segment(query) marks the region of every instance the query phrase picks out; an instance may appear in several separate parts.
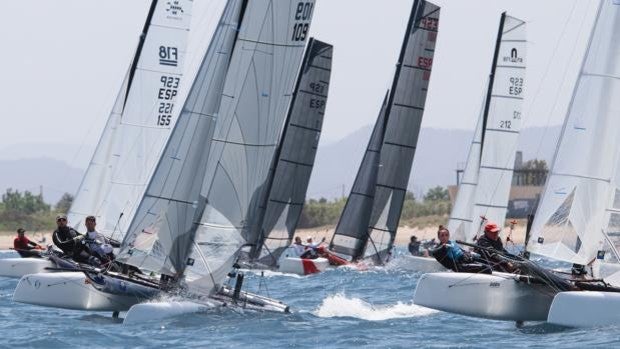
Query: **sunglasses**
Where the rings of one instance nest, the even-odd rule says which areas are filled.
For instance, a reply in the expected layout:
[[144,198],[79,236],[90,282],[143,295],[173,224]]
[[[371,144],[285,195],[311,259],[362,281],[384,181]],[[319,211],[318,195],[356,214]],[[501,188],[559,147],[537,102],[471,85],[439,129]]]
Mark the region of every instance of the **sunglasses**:
[[63,218],[59,218],[61,219],[57,219],[57,222],[63,221],[67,221],[67,219]]

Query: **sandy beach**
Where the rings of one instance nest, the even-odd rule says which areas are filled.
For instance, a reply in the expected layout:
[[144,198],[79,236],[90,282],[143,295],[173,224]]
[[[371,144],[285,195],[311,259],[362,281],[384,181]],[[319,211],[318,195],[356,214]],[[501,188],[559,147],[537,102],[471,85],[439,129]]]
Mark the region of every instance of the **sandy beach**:
[[[395,245],[406,245],[409,241],[411,236],[414,235],[423,240],[436,237],[437,227],[413,228],[407,226],[403,226],[398,229]],[[296,233],[304,240],[311,235],[316,242],[324,237],[328,243],[331,240],[335,227],[320,227],[322,228],[304,229],[298,229]],[[0,249],[8,249],[12,247],[16,233],[12,232],[0,232]],[[38,232],[34,234],[27,232],[27,235],[30,239],[42,244],[47,244],[51,243],[51,232],[42,233]],[[512,236],[512,241],[516,244],[523,244],[525,233],[525,227],[520,225],[515,227]],[[510,229],[506,227],[502,231],[501,236],[504,241]],[[45,239],[44,243],[40,242]]]

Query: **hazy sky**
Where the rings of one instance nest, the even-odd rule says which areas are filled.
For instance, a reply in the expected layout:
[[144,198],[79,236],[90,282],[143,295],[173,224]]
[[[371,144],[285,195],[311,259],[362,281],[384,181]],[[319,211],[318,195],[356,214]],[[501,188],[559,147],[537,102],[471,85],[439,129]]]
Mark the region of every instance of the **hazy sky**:
[[[133,53],[149,4],[148,0],[0,0],[0,64],[2,75],[0,82],[1,128],[0,149],[11,144],[33,142],[96,143]],[[504,10],[528,22],[528,64],[524,116],[525,124],[541,126],[560,123],[570,95],[594,14],[595,0],[435,0],[442,7],[438,41],[423,126],[429,127],[473,129],[490,66],[500,12]],[[332,141],[374,121],[386,89],[390,84],[413,0],[317,0],[311,35],[335,45],[333,72],[322,142]],[[187,69],[194,71],[200,60],[205,44],[200,24],[204,17],[205,0],[195,0]]]

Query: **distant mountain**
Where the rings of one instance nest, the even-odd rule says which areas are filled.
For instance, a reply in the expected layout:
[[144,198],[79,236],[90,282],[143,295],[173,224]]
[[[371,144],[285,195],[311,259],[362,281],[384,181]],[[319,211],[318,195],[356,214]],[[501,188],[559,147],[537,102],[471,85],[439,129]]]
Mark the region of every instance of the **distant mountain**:
[[[430,188],[438,185],[445,186],[455,184],[456,180],[456,169],[464,166],[472,137],[474,131],[425,128],[421,131],[411,176],[409,182],[409,189],[419,197]],[[356,174],[373,127],[368,125],[352,133],[338,141],[319,146],[317,156],[308,191],[308,198],[333,198],[348,194]],[[526,128],[521,134],[518,150],[522,151],[524,161],[535,158],[544,159],[549,163],[552,157],[561,128],[560,126],[545,128]]]
[[[10,146],[0,150],[0,192],[4,192],[9,187],[38,193],[39,186],[43,186],[44,197],[47,202],[55,204],[64,192],[75,193],[96,144],[81,146],[66,144],[37,144],[33,143]],[[466,130],[454,130],[425,128],[421,131],[417,151],[408,188],[419,197],[429,188],[439,185],[444,186],[456,184],[456,169],[463,166],[468,152],[473,132]],[[308,198],[335,198],[348,194],[356,174],[373,126],[368,125],[335,142],[320,144],[308,192]],[[518,150],[523,151],[523,159],[541,158],[550,162],[560,130],[560,126],[547,128],[527,128],[522,132]],[[46,157],[38,157],[44,153]]]
[[75,193],[83,175],[84,170],[69,166],[66,162],[54,159],[41,157],[16,160],[0,160],[0,193],[4,193],[6,189],[11,188],[23,191],[27,190],[37,194],[42,189],[45,202],[55,204],[66,191],[71,194]]

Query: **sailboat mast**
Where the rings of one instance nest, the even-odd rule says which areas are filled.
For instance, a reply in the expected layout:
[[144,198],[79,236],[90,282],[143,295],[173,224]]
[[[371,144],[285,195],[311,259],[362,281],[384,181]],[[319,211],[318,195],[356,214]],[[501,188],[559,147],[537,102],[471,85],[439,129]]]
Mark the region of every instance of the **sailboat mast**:
[[481,138],[480,153],[482,159],[482,155],[484,144],[484,140],[486,132],[487,123],[491,100],[493,88],[497,62],[502,38],[504,25],[506,17],[506,12],[503,12],[500,18],[500,20],[494,53],[489,80],[483,116],[482,133]]
[[[133,79],[145,41],[148,32],[158,1],[159,0],[152,0],[146,20],[140,36],[137,48],[130,68],[129,75],[127,90],[126,89],[125,104],[129,93],[130,92]],[[124,103],[123,110],[124,110],[125,105]]]

